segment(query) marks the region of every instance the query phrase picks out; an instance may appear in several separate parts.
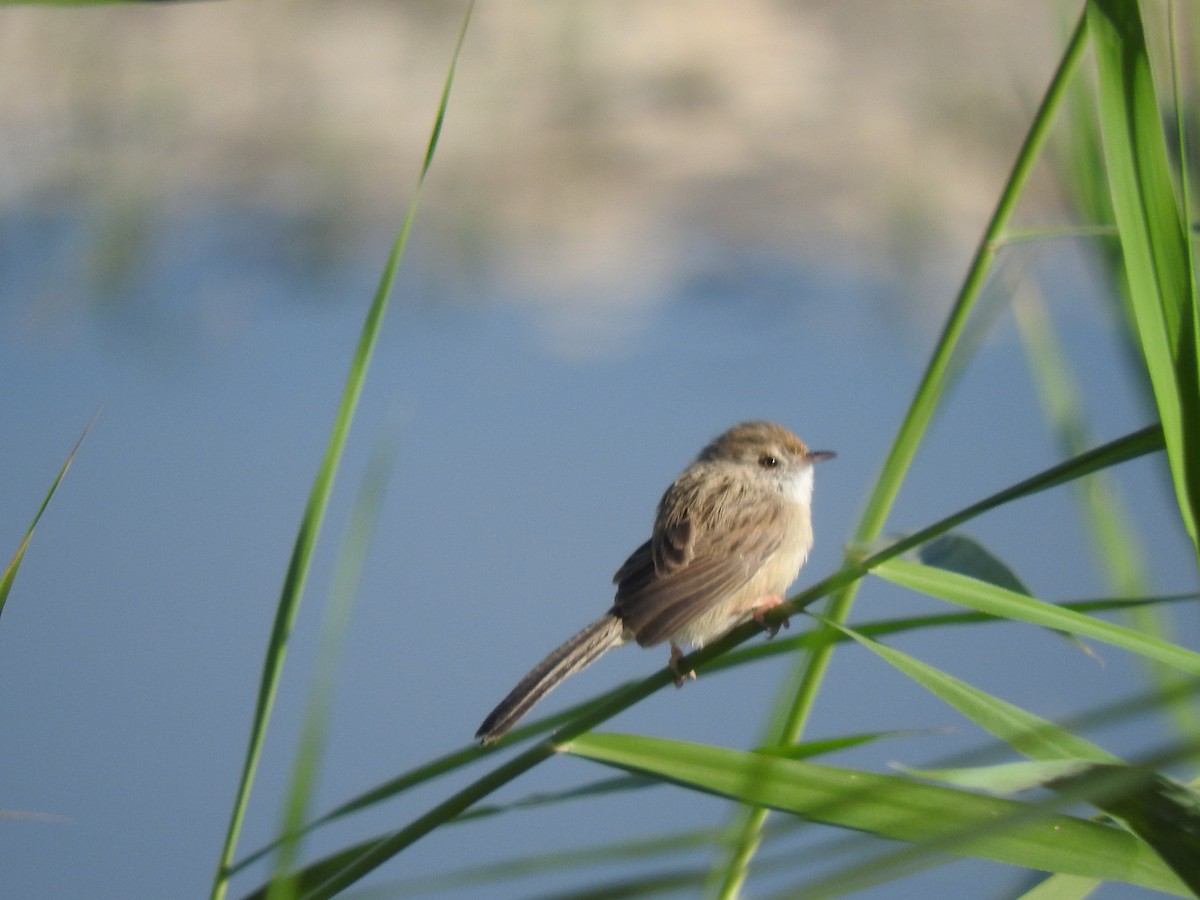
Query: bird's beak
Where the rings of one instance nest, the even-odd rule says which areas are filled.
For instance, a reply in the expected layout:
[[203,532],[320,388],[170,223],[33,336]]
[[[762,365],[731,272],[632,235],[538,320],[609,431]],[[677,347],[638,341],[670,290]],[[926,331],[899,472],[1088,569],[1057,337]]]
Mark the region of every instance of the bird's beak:
[[808,451],[806,458],[809,462],[817,462],[831,459],[836,457],[836,452],[829,450]]

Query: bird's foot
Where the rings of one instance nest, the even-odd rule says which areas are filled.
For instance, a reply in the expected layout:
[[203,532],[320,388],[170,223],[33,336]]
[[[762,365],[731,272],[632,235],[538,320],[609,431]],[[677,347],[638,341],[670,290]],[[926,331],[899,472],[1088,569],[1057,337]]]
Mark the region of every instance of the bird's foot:
[[775,608],[782,605],[784,601],[779,596],[768,596],[755,605],[752,612],[752,619],[767,630],[769,638],[773,638],[781,628],[787,628],[791,626],[787,617],[776,623],[768,625],[765,620],[765,614]]
[[669,667],[676,675],[674,682],[677,687],[682,687],[686,681],[696,679],[695,671],[681,672],[678,665],[680,661],[685,655],[683,651],[673,642],[670,645],[670,652]]

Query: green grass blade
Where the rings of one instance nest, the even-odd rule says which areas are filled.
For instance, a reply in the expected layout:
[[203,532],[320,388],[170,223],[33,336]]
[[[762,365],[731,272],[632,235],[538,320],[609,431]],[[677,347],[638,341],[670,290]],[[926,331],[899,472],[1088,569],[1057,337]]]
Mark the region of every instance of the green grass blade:
[[765,806],[816,821],[968,857],[985,859],[1041,870],[1120,881],[1187,896],[1187,892],[1167,866],[1144,844],[1123,830],[1058,814],[1027,804],[911,781],[900,777],[768,757],[753,753],[663,739],[613,734],[595,734],[579,736],[561,749],[569,753],[622,769],[652,774],[672,782],[756,806]]
[[[375,838],[350,845],[319,860],[305,866],[303,870],[294,874],[293,881],[296,890],[301,896],[343,869],[355,859],[371,849],[381,839]],[[241,900],[267,900],[271,885],[268,883],[245,895]]]
[[533,747],[462,789],[400,830],[379,839],[336,854],[311,865],[297,875],[304,900],[332,897],[373,871],[432,830],[455,821],[482,799],[543,761],[554,756],[558,744],[571,739],[652,692],[673,682],[674,674],[666,668],[640,683],[635,683],[613,692],[611,701],[604,704],[590,704],[587,712],[559,730],[547,741]]
[[[471,746],[444,756],[402,774],[345,802],[307,825],[305,834],[343,817],[394,799],[410,789],[457,770],[497,751]],[[957,627],[1004,621],[993,616],[971,611],[898,618],[861,623],[852,632],[865,639],[939,627]],[[706,670],[709,674],[774,656],[791,654],[814,645],[816,636],[810,632],[792,637],[741,648],[713,661]],[[594,698],[524,726],[530,736],[547,733],[588,711],[607,703],[640,682],[628,682]],[[1158,597],[1080,600],[1062,603],[1062,607],[1082,612],[1120,610],[1136,606],[1158,605],[1195,601],[1200,594],[1181,594]],[[811,754],[811,748],[824,752],[871,739],[900,736],[905,732],[884,732],[870,735],[790,745],[779,749],[761,748],[759,752],[789,755],[793,746],[804,759]],[[260,849],[239,861],[230,870],[234,874],[278,847],[277,843]],[[848,630],[835,634],[835,641],[844,642],[853,640]],[[1151,700],[1142,698],[1135,705],[1143,709]],[[461,821],[468,816],[460,816],[454,821]]]
[[1103,880],[1070,875],[1056,874],[1046,878],[1029,890],[1021,894],[1018,900],[1084,900],[1103,884]]
[[995,796],[1008,796],[1042,787],[1055,780],[1075,776],[1088,771],[1090,763],[1085,760],[1063,758],[1052,760],[1023,761],[972,767],[927,769],[904,766],[897,766],[897,770],[910,777],[940,783],[971,790],[978,790]]
[[295,895],[296,885],[289,875],[297,855],[324,747],[338,665],[369,546],[376,527],[394,458],[394,447],[389,443],[380,445],[372,455],[352,509],[346,536],[338,555],[330,599],[326,607],[310,694],[284,814],[283,831],[273,882],[269,894],[270,900],[288,900]]
[[227,893],[228,871],[232,861],[283,666],[288,640],[307,578],[313,550],[324,518],[336,473],[391,293],[397,268],[404,253],[444,120],[457,62],[473,7],[473,0],[467,8],[452,56],[425,156],[407,212],[390,252],[358,341],[325,453],[313,483],[290,559],[267,647],[244,763],[210,896],[214,900],[219,900]]
[[[1005,231],[1046,140],[1052,120],[1081,61],[1085,44],[1085,19],[1081,16],[1030,126],[996,206],[980,241],[954,304],[870,494],[853,540],[861,545],[878,539],[910,466],[949,381],[958,344],[990,272]],[[788,695],[780,695],[767,730],[768,740],[783,743],[799,740],[831,660],[833,644],[826,643],[801,662],[794,678],[786,680]],[[766,817],[764,811],[739,812],[741,839],[716,871],[722,885],[715,895],[733,899],[740,891]],[[831,601],[827,614],[836,621],[846,621],[852,607],[858,586],[850,581]]]
[[[410,789],[456,771],[499,750],[472,745],[424,764],[387,781],[345,802],[307,825],[301,832],[306,834],[336,820],[396,798]],[[995,617],[973,612],[954,612],[945,614],[908,617],[861,623],[852,631],[859,636],[871,638],[939,627],[956,627],[1003,621]],[[707,669],[708,674],[774,656],[791,654],[815,645],[816,635],[809,632],[792,638],[782,638],[733,651],[712,662]],[[524,726],[512,744],[526,737],[548,733],[586,712],[611,701],[640,682],[628,682],[594,698]],[[1156,605],[1194,601],[1197,594],[1182,594],[1159,597],[1081,600],[1061,604],[1066,608],[1082,611],[1120,610],[1135,606]],[[902,736],[905,732],[883,732],[874,734],[789,745],[777,749],[761,748],[760,752],[807,757],[817,752],[827,752],[870,740]],[[230,874],[235,874],[276,849],[276,842],[253,852],[231,867]],[[834,639],[840,642],[852,641],[850,634],[838,632]],[[454,820],[463,821],[469,813]]]
[[[425,763],[347,801],[311,822],[298,832],[300,836],[308,834],[322,826],[344,817],[387,801],[413,788],[459,769],[478,760],[489,751],[477,746],[471,746]],[[252,852],[229,867],[228,874],[232,876],[277,849],[280,843],[276,841]]]
[[[555,851],[530,855],[500,862],[466,867],[444,874],[420,877],[387,885],[388,898],[428,897],[438,893],[472,887],[489,886],[493,895],[498,892],[497,882],[519,879],[554,872],[570,871],[577,874],[581,868],[609,864],[623,866],[634,860],[657,859],[661,860],[713,846],[721,839],[721,833],[715,829],[704,829],[644,837],[575,850]],[[693,887],[702,881],[702,872],[696,871],[688,874]],[[653,876],[639,878],[639,885],[647,888],[658,880]],[[627,896],[623,894],[598,894],[597,896]]]
[[1055,629],[1100,641],[1126,650],[1193,676],[1200,677],[1200,654],[1154,636],[1070,610],[955,573],[893,558],[875,568],[873,574],[900,585],[981,612]]
[[660,786],[659,782],[645,777],[633,775],[622,775],[593,781],[579,786],[558,791],[536,793],[505,804],[477,805],[454,819],[452,824],[459,824],[520,810],[525,810],[601,796],[640,790]]
[[335,896],[430,832],[454,819],[477,802],[553,755],[554,751],[549,744],[538,744],[465,787],[404,827],[375,842],[351,858],[343,857],[339,866],[310,890],[305,890],[301,896],[306,900],[321,900]]
[[[1019,296],[1014,303],[1014,314],[1043,408],[1059,446],[1065,455],[1077,454],[1090,442],[1089,431],[1075,378],[1064,361],[1067,357],[1055,336],[1052,323],[1040,296],[1030,290]],[[1076,482],[1074,493],[1079,509],[1079,518],[1093,545],[1093,557],[1106,576],[1111,590],[1120,594],[1140,594],[1146,591],[1149,580],[1145,565],[1145,553],[1113,480],[1101,473]],[[1171,623],[1166,611],[1151,607],[1130,610],[1129,623],[1140,631],[1164,637],[1170,635]],[[1173,722],[1183,738],[1193,739],[1200,735],[1200,712],[1188,704],[1178,704],[1170,710]],[[1184,676],[1165,668],[1150,665],[1147,670],[1165,691]],[[1119,259],[1108,262],[1123,272]]]
[[[1032,595],[1030,590],[1009,566],[976,540],[960,533],[951,532],[917,549],[915,556],[917,560],[924,564],[948,570],[993,584],[1021,594]],[[1091,648],[1074,636],[1058,632],[1060,636],[1072,643],[1084,654],[1095,656]]]
[[[1195,840],[1194,811],[1186,798],[1195,792],[1155,775],[1152,769],[1113,765],[1084,761],[1079,774],[1052,781],[1046,786],[1064,796],[1062,800],[1053,800],[1029,806],[1031,815],[1082,800],[1105,810],[1116,811],[1121,804],[1153,808],[1155,829],[1138,832],[1174,870],[1187,869],[1189,879],[1197,858],[1186,853]],[[787,896],[810,898],[841,896],[853,890],[890,880],[931,865],[930,854],[937,847],[926,844],[883,855],[865,863],[861,861]],[[1053,875],[1034,888],[1031,896],[1074,898],[1085,896],[1099,884],[1100,880]],[[1089,714],[1083,718],[1097,724],[1114,722],[1125,716],[1144,714],[1147,703],[1161,705],[1162,696],[1132,698]],[[1153,754],[1144,765],[1149,766],[1169,765],[1194,755],[1198,747],[1194,744],[1179,744]],[[1146,791],[1161,782],[1171,785],[1172,806],[1161,803],[1158,790]],[[1072,763],[1067,772],[1080,764]]]
[[[1090,430],[1082,412],[1083,406],[1077,381],[1067,366],[1067,354],[1055,335],[1052,321],[1040,296],[1031,289],[1020,294],[1013,302],[1014,317],[1044,413],[1060,451],[1066,456],[1079,454],[1091,443]],[[1114,485],[1109,478],[1098,475],[1076,482],[1076,495],[1080,509],[1079,516],[1095,547],[1095,559],[1106,575],[1112,590],[1121,593],[1143,593],[1147,583],[1143,552],[1137,535],[1129,524],[1130,517],[1121,504]]]
[[1173,182],[1139,7],[1135,0],[1090,0],[1086,11],[1098,72],[1101,131],[1106,156],[1109,187],[1120,238],[1136,328],[1166,439],[1167,452],[1181,519],[1199,555],[1200,545],[1196,523],[1200,500],[1200,368],[1197,356],[1198,333],[1195,284],[1187,231]]
[[[1145,768],[1086,763],[1081,766],[1074,763],[1065,766],[1068,774],[1050,780],[1046,787],[1062,795],[1062,800],[1027,805],[1031,814],[1066,802],[1085,801],[1123,821],[1127,828],[1157,852],[1161,860],[1190,888],[1195,889],[1200,858],[1200,848],[1197,844],[1196,796],[1194,792]],[[917,845],[847,869],[809,885],[791,895],[806,898],[839,897],[854,889],[891,880],[916,869],[923,858],[928,858],[934,847]],[[1060,874],[1045,880],[1026,896],[1075,898],[1088,895],[1101,881],[1093,877]],[[1163,759],[1180,757],[1177,750],[1163,755]],[[1045,767],[1046,763],[1033,763],[1026,766]],[[1071,768],[1080,768],[1079,772],[1070,775]]]
[[[1159,426],[1150,426],[1066,460],[1014,485],[995,493],[905,537],[875,552],[857,551],[858,560],[847,567],[856,571],[868,571],[886,561],[915,549],[983,514],[1012,502],[1061,485],[1163,448],[1163,435]],[[829,580],[841,578],[840,572]]]
[[[356,845],[313,863],[299,873],[299,883],[306,896],[332,896],[337,885],[345,886],[401,851],[434,828],[464,819],[462,812],[472,807],[475,802],[553,754],[547,745],[539,745],[514,760],[500,772],[490,773],[398,832]],[[857,629],[858,635],[896,633],[910,627],[1000,621],[992,617],[982,617],[978,614],[956,614],[950,616],[924,617],[864,624]],[[1161,699],[1156,696],[1138,696],[1101,710],[1079,723],[1079,728],[1091,721],[1110,722],[1128,716],[1141,714]],[[1049,743],[1055,739],[1054,725],[1041,729],[1039,720],[1013,706],[1015,725],[1010,731],[1021,734],[1021,740]],[[1095,755],[1079,748],[1086,747],[1067,732],[1068,740],[1061,743],[1057,756],[1077,752],[1090,759]],[[381,787],[357,799],[357,808],[382,800],[386,792]],[[1131,601],[1081,601],[1073,605],[1082,608],[1108,608],[1112,604],[1122,605]],[[605,697],[616,698],[627,689],[640,687],[635,682],[611,692]],[[1191,594],[1161,599],[1165,601],[1179,601],[1195,599]],[[257,899],[266,895],[264,888],[250,896]],[[598,704],[593,701],[583,707],[594,710]],[[838,639],[849,640],[849,636],[837,631]],[[320,821],[330,821],[334,816],[330,814]],[[259,851],[253,858],[260,858],[266,851]],[[773,650],[773,645],[767,645],[759,649]],[[246,865],[253,859],[247,859],[238,865]]]
[[1101,762],[1119,762],[1118,758],[1099,747],[1063,728],[985,692],[963,681],[900,651],[871,640],[854,630],[837,624],[836,628],[919,684],[976,724],[1024,755],[1039,760],[1083,759]]
[[882,530],[900,487],[943,394],[943,388],[958,341],[992,267],[998,246],[1045,143],[1051,123],[1082,57],[1085,29],[1082,17],[1072,35],[1033,120],[989,222],[980,240],[964,281],[932,355],[867,503],[856,537],[861,542],[874,540]]
[[[1019,331],[1045,411],[1064,453],[1075,454],[1087,443],[1086,426],[1080,414],[1081,405],[1074,381],[1063,362],[1065,356],[1053,337],[1048,317],[1039,298],[1026,294],[1019,297],[1013,307]],[[1128,528],[1115,491],[1106,479],[1095,476],[1080,481],[1077,493],[1082,509],[1081,518],[1099,549],[1097,556],[1115,590],[1139,592],[1146,579],[1136,535]],[[1094,221],[1112,221],[1111,200],[1102,185],[1103,177],[1094,161],[1101,159],[1094,117],[1079,115],[1072,124],[1070,135],[1079,135],[1078,146],[1057,168],[1072,184],[1072,196]],[[1020,900],[1083,900],[1102,884],[1101,880],[1054,874],[1022,894]],[[1164,635],[1163,625],[1152,609],[1146,606],[1134,619],[1138,629]],[[1174,703],[1170,708],[1187,733],[1193,732],[1195,715],[1189,703]],[[1167,669],[1155,668],[1162,688],[1178,684]],[[1128,302],[1120,305],[1124,322],[1132,323]],[[1119,253],[1105,252],[1110,265],[1119,265]]]
[[34,532],[57,489],[70,467],[87,435],[95,423],[99,410],[84,429],[77,441],[58,471],[8,565],[0,578],[0,614],[2,614],[6,601],[21,565]]
[[[536,793],[505,804],[477,805],[455,818],[451,824],[458,824],[519,810],[525,810],[616,793],[624,793],[662,785],[660,781],[643,776],[623,775],[618,777],[589,782],[580,786],[557,791]],[[850,748],[863,746],[883,740],[911,736],[919,732],[909,730],[847,735],[779,747],[759,748],[758,753],[792,759],[811,759]]]
[[[448,873],[417,877],[389,884],[385,889],[387,897],[429,896],[437,892],[489,884],[494,888],[498,880],[511,880],[538,874],[608,864],[626,865],[630,860],[662,858],[713,848],[725,838],[719,829],[690,829],[670,833],[568,850],[533,854],[529,856],[461,868]],[[304,888],[313,888],[355,856],[361,854],[382,840],[383,836],[354,845],[313,864],[304,874]],[[792,820],[782,822],[770,831],[769,837],[781,837],[793,834],[803,825]],[[242,900],[265,900],[266,887],[245,896]],[[703,882],[703,872],[697,869],[690,877],[695,886]],[[773,867],[780,868],[778,861]]]
[[[1200,792],[1147,768],[1108,765],[1089,765],[1085,770],[1063,776],[1049,784],[1052,789],[1080,797],[1123,823],[1133,833],[1150,845],[1192,891],[1200,897]],[[1181,748],[1171,755],[1182,756],[1185,751]]]
[[[1200,793],[1145,766],[1132,766],[1108,763],[1098,764],[1080,760],[1062,760],[1054,762],[1015,763],[966,769],[926,770],[903,770],[911,776],[994,793],[1008,794],[1044,787],[1063,793],[1074,799],[1082,799],[1124,824],[1126,828],[1156,850],[1160,856],[1193,891],[1200,892]],[[1177,748],[1166,756],[1177,758],[1195,752],[1195,746]]]
[[[1184,61],[1180,49],[1181,36],[1178,15],[1178,3],[1171,1],[1168,6],[1168,30],[1169,34],[1173,99],[1176,123],[1176,149],[1179,160],[1189,161],[1193,158],[1189,150],[1187,104],[1185,100],[1185,85],[1189,83],[1189,78],[1184,72]],[[1179,184],[1180,204],[1186,231],[1191,231],[1195,209],[1190,165],[1182,163],[1179,167]],[[1193,278],[1192,293],[1195,298],[1196,257],[1194,244],[1185,236],[1185,247],[1188,263],[1187,267]],[[1200,313],[1196,313],[1200,304],[1193,303],[1193,325],[1197,332],[1196,340],[1200,345]],[[1200,85],[1200,79],[1196,78],[1197,71],[1193,70],[1190,82],[1192,89]]]
[[976,540],[962,533],[950,532],[923,545],[917,551],[918,559],[924,564],[970,576],[1013,591],[1027,594],[1031,592],[1011,567]]
[[760,747],[756,752],[793,759],[808,759],[849,748],[867,745],[882,740],[898,738],[931,733],[927,730],[902,729],[890,731],[846,735],[788,745]]

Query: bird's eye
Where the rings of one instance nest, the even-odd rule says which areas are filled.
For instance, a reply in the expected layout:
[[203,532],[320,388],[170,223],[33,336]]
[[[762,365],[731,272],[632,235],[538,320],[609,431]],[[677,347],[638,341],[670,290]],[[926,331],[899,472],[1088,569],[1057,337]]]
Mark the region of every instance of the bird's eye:
[[775,455],[769,454],[762,454],[758,460],[758,464],[765,469],[775,469],[779,464],[779,460]]

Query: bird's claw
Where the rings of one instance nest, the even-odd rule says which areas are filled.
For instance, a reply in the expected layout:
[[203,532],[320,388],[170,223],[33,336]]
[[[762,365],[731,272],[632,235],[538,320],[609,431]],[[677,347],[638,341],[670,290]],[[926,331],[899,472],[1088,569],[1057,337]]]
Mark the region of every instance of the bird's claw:
[[672,643],[669,661],[669,667],[676,675],[674,682],[676,687],[682,687],[686,681],[695,679],[696,675],[694,671],[682,672],[679,668],[679,661],[686,655],[676,644]]
[[781,628],[790,628],[790,621],[787,616],[775,623],[769,624],[764,620],[767,612],[783,604],[783,600],[776,596],[770,596],[761,601],[753,610],[752,617],[759,626],[765,628],[769,638],[773,638]]

